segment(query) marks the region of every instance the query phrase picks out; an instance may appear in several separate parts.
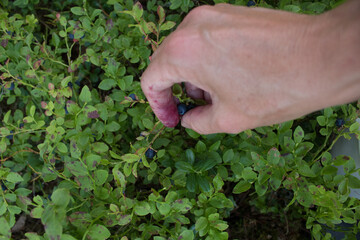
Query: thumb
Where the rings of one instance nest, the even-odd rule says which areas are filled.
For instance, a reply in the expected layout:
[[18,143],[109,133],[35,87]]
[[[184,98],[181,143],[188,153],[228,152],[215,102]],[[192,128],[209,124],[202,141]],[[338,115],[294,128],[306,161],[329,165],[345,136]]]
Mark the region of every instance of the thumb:
[[189,111],[182,117],[181,121],[181,125],[186,128],[189,128],[200,134],[207,134],[216,133],[220,130],[217,125],[216,117],[217,117],[214,110],[214,106],[211,104],[207,104],[209,105],[199,106]]

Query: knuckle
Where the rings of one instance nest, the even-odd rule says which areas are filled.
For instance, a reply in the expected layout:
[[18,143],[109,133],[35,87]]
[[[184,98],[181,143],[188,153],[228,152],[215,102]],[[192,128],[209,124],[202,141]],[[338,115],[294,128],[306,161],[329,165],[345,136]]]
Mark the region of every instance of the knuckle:
[[193,9],[188,13],[187,18],[200,18],[204,15],[207,15],[213,8],[213,6],[205,5],[201,5],[203,6],[199,6]]

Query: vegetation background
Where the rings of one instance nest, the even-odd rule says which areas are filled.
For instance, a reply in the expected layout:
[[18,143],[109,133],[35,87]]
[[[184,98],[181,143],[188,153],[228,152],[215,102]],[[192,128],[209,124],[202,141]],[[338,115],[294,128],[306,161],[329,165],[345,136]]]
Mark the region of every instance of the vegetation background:
[[[262,0],[256,1],[234,0],[207,0],[201,1],[179,0],[162,1],[102,0],[66,0],[62,1],[34,0],[1,0],[0,5],[0,117],[0,182],[0,239],[58,240],[87,239],[95,240],[112,239],[208,239],[331,239],[325,229],[334,229],[341,221],[352,225],[347,230],[347,239],[356,239],[355,234],[359,231],[360,201],[349,196],[351,189],[360,188],[360,180],[350,174],[359,172],[352,157],[344,156],[332,157],[329,151],[339,137],[350,138],[352,133],[359,137],[359,102],[325,109],[296,120],[246,131],[236,135],[224,134],[201,135],[179,126],[173,129],[165,128],[155,117],[140,88],[140,76],[149,63],[149,56],[167,35],[171,33],[191,9],[199,5],[223,2],[244,6],[273,8],[305,14],[318,14],[336,7],[344,1],[333,0]],[[173,92],[183,103],[191,103],[180,85],[176,85]],[[343,168],[346,175],[337,175],[338,167]]]

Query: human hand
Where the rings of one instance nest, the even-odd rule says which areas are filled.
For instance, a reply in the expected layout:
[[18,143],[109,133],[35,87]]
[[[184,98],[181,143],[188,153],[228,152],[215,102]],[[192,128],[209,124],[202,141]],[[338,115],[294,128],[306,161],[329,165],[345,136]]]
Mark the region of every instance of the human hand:
[[155,114],[168,127],[175,127],[180,120],[170,87],[175,83],[185,82],[188,96],[197,99],[205,99],[209,104],[193,108],[182,117],[181,124],[202,134],[221,132],[237,133],[250,128],[278,123],[295,118],[330,105],[354,99],[340,99],[340,94],[335,95],[340,89],[334,78],[340,76],[328,69],[331,65],[324,51],[333,45],[323,40],[332,36],[322,29],[327,29],[322,18],[266,9],[237,7],[226,4],[220,4],[215,6],[203,6],[192,10],[178,27],[162,44],[153,55],[151,63],[143,75],[141,82],[142,88]]

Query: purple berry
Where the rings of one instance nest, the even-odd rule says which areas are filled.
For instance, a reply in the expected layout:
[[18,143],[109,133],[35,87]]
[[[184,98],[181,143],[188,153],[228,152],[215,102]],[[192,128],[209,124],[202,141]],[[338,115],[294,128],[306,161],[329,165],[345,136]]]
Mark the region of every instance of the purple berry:
[[14,89],[15,85],[14,86],[14,82],[11,82],[11,83],[10,87],[6,88],[9,90],[10,90],[10,91]]
[[184,104],[182,103],[177,106],[178,113],[181,117],[182,116],[187,112],[187,106]]
[[257,4],[252,0],[251,0],[247,2],[247,6],[249,7],[254,6]]
[[130,98],[135,101],[137,100],[136,97],[136,95],[132,93],[132,94],[129,95]]
[[[13,140],[13,135],[12,134],[5,137],[8,138],[6,139]],[[11,130],[10,133],[14,133],[15,132]]]
[[146,158],[152,159],[155,155],[155,151],[154,150],[149,148],[145,153]]
[[338,127],[342,127],[345,123],[344,119],[338,119],[335,121],[335,125]]

